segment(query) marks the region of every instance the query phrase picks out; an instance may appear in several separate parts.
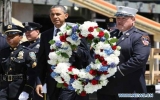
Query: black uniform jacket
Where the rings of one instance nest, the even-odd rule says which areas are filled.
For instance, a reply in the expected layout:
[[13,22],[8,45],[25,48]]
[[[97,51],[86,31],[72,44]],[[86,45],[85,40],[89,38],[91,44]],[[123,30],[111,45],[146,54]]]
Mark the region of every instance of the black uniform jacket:
[[146,63],[147,62],[150,51],[151,45],[149,39],[148,34],[144,33],[145,32],[140,31],[134,27],[132,27],[129,31],[123,34],[119,39],[117,43],[117,45],[121,46],[120,55],[119,57],[120,61],[119,66],[116,73],[113,77],[116,77],[109,80],[110,81],[107,85],[97,92],[99,93],[113,95],[117,95],[117,93],[135,93],[133,92],[140,93],[145,93],[147,92],[146,89],[145,77]]
[[[52,28],[46,31],[41,34],[40,42],[40,46],[38,56],[38,62],[37,67],[39,71],[38,70],[39,75],[39,79],[37,80],[37,84],[44,84],[45,80],[45,78],[46,78],[47,86],[48,86],[47,89],[47,93],[50,95],[55,96],[52,94],[58,92],[57,87],[56,89],[56,84],[57,82],[50,76],[51,70],[51,64],[50,66],[47,62],[49,53],[51,50],[50,51],[50,46],[49,41],[53,39],[53,34],[54,28]],[[71,58],[70,57],[70,62],[75,66],[78,68],[81,68],[87,66],[89,63],[90,58],[89,49],[87,46],[87,43],[85,39],[82,39],[82,41],[76,52],[73,52],[73,54]],[[46,77],[47,76],[47,79]],[[57,92],[54,92],[55,91]]]
[[40,39],[39,38],[34,41],[27,41],[22,43],[21,45],[23,45],[27,47],[32,49],[36,54],[37,55],[39,50],[40,44]]
[[2,36],[1,32],[0,35],[0,51],[5,48],[9,46],[6,40],[6,37],[4,36]]
[[[35,85],[36,75],[35,65],[36,63],[36,58],[35,54],[31,49],[24,47],[21,45],[20,44],[17,48],[11,49],[10,47],[3,49],[0,53],[0,73],[1,77],[0,84],[0,89],[8,89],[9,87],[9,98],[14,98],[18,97],[21,92],[24,91],[30,94],[33,89],[34,85]],[[13,80],[12,81],[8,81],[8,79],[3,79],[5,75],[13,75],[9,78]],[[20,76],[21,74],[23,77],[21,80]],[[14,75],[15,75],[19,75],[19,76],[14,77]]]

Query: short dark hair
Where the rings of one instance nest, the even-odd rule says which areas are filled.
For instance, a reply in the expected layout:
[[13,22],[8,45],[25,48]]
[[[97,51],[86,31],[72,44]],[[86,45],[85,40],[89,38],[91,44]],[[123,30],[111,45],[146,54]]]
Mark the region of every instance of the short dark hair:
[[51,6],[50,10],[54,8],[61,8],[65,14],[66,12],[67,14],[67,10],[64,6],[60,5],[54,5],[52,6]]

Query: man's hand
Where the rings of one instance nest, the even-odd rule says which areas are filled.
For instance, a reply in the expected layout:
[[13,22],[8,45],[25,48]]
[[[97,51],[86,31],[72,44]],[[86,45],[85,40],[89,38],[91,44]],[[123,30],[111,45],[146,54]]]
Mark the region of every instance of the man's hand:
[[36,93],[41,97],[43,97],[42,92],[42,85],[37,85],[36,88]]

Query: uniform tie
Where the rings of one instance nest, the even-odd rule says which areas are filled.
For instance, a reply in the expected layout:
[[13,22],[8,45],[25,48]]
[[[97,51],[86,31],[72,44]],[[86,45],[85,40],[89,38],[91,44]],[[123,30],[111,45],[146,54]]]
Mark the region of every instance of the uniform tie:
[[124,33],[120,31],[118,34],[117,38],[119,39],[123,34]]
[[56,29],[56,33],[55,36],[57,36],[57,33],[60,32],[60,29]]

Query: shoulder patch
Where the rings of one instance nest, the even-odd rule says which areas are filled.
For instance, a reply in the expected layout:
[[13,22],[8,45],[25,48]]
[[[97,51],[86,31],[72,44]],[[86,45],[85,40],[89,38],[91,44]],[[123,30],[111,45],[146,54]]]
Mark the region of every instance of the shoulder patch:
[[36,60],[36,56],[34,52],[29,52],[29,56],[34,60]]
[[141,37],[142,43],[146,46],[148,46],[150,42],[150,40],[149,36],[143,36]]

